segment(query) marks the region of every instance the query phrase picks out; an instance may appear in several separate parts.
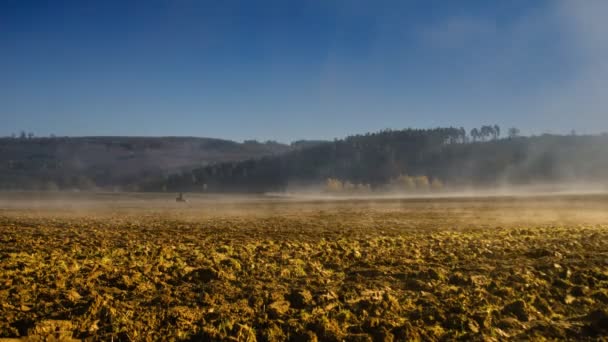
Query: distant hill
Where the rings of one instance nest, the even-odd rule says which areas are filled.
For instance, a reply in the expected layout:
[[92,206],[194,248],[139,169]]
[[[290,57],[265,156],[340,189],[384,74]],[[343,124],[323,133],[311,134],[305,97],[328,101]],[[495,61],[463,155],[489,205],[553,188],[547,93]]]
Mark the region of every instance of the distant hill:
[[302,149],[316,146],[322,144],[330,142],[326,140],[298,140],[291,143],[290,146],[295,149]]
[[211,164],[277,155],[290,150],[290,146],[273,142],[262,143],[255,141],[240,143],[226,140],[206,138],[176,137],[60,137],[55,138],[0,138],[0,190],[10,190],[105,189],[138,190],[137,184],[153,179],[161,179],[171,174]]
[[355,189],[383,189],[396,183],[421,182],[441,186],[445,184],[455,186],[481,186],[505,184],[519,185],[562,182],[600,182],[608,185],[608,136],[574,136],[546,135],[534,137],[520,137],[500,138],[500,128],[496,126],[485,126],[480,130],[472,130],[473,135],[468,135],[463,129],[452,128],[391,130],[355,136],[330,142],[321,142],[276,156],[270,156],[238,162],[222,163],[194,169],[189,172],[173,175],[165,179],[146,183],[142,188],[146,190],[236,192],[255,192],[282,191],[326,184],[344,186]]

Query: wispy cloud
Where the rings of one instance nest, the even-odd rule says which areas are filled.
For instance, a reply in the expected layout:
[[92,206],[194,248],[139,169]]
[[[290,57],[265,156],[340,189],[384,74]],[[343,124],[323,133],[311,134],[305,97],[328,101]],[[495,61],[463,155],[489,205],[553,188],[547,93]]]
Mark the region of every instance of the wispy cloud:
[[484,18],[469,16],[454,16],[432,26],[426,27],[421,30],[421,37],[423,41],[432,47],[441,48],[462,48],[474,44],[478,44],[493,40],[497,34],[497,27],[495,22]]
[[540,109],[548,119],[559,120],[570,123],[573,129],[584,132],[596,133],[600,131],[608,131],[608,23],[605,19],[605,15],[608,11],[608,2],[600,0],[572,1],[562,0],[553,8],[553,15],[559,23],[563,38],[564,47],[568,52],[574,66],[574,75],[567,81],[545,92]]
[[[462,87],[473,87],[493,98],[479,108],[500,113],[500,121],[507,125],[519,125],[529,133],[547,132],[564,133],[574,129],[580,132],[595,133],[608,130],[608,22],[604,19],[608,10],[608,1],[600,0],[571,1],[560,0],[547,3],[546,7],[530,9],[498,25],[496,18],[479,16],[454,16],[432,23],[427,23],[419,32],[418,36],[423,46],[434,49],[436,53],[445,53],[447,58],[470,54],[483,54],[483,59],[472,65],[456,65],[468,70],[468,78],[463,82]],[[480,98],[470,100],[480,103]]]

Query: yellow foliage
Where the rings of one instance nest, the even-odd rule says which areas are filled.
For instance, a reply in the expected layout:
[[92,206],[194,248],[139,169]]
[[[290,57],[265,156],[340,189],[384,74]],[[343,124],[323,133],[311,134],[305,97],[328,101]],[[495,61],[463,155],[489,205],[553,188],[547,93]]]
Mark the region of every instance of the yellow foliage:
[[429,188],[429,180],[427,176],[416,176],[414,179],[414,181],[416,185],[416,189],[421,190],[425,190]]
[[351,192],[356,189],[356,188],[355,184],[354,184],[349,181],[347,181],[343,183],[343,189],[346,191]]
[[431,189],[436,191],[443,189],[444,185],[440,179],[434,178],[430,181],[429,177],[424,175],[414,176],[410,176],[406,174],[401,174],[396,178],[391,181],[393,188],[398,190],[405,191],[422,191]]
[[438,178],[434,178],[431,184],[431,189],[434,190],[442,190],[444,185],[443,184]]
[[405,190],[412,190],[416,188],[416,186],[413,177],[406,175],[400,175],[397,179],[396,181],[399,188]]
[[326,180],[325,191],[330,192],[339,192],[343,190],[343,182],[338,179],[333,178],[329,178]]
[[371,188],[370,184],[357,184],[356,187],[358,192],[371,192]]
[[325,191],[334,193],[339,192],[347,192],[351,193],[358,192],[371,192],[371,187],[369,184],[365,184],[353,183],[349,181],[342,181],[336,178],[327,178],[325,185]]

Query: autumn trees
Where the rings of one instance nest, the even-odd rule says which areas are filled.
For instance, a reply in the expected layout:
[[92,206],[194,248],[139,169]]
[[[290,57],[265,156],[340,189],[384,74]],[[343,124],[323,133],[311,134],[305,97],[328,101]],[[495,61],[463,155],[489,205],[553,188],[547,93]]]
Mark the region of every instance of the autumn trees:
[[[588,175],[600,180],[606,174],[601,172],[608,167],[608,156],[605,148],[608,136],[567,136],[547,135],[532,137],[519,137],[519,129],[511,128],[503,132],[498,125],[485,125],[472,130],[470,136],[464,128],[451,127],[430,129],[387,130],[317,143],[293,150],[285,154],[240,162],[214,164],[193,170],[200,184],[208,184],[208,192],[265,192],[296,191],[303,188],[316,187],[331,192],[360,192],[392,188],[402,191],[435,191],[446,187],[489,186],[502,182],[522,184],[540,181],[554,181],[564,175]],[[199,190],[191,181],[191,175],[183,175],[166,181],[167,188]]]
[[349,181],[344,181],[337,178],[327,178],[323,188],[323,192],[331,194],[369,194],[373,192],[377,194],[388,193],[414,193],[437,192],[444,189],[444,183],[438,178],[429,179],[426,175],[410,176],[404,173],[392,179],[388,183],[379,185],[373,188],[370,184],[353,183]]

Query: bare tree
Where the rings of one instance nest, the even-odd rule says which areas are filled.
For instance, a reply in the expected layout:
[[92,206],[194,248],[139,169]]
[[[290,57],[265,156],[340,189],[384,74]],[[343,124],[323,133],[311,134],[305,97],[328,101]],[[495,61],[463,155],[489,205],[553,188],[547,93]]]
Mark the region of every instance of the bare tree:
[[466,131],[464,127],[460,127],[459,132],[461,143],[466,143],[467,141],[467,135]]
[[473,128],[470,132],[470,134],[474,142],[476,142],[480,135],[479,130],[477,128]]
[[520,133],[520,131],[519,129],[515,127],[512,127],[508,129],[508,135],[510,139],[512,139],[518,137]]
[[494,138],[495,140],[499,138],[500,136],[501,131],[499,126],[496,123],[493,128],[494,134]]
[[492,126],[483,125],[481,128],[480,133],[482,140],[485,141],[487,137],[491,136],[493,134],[493,130]]

